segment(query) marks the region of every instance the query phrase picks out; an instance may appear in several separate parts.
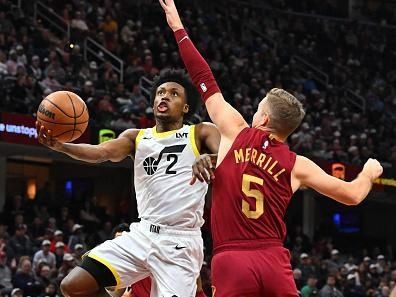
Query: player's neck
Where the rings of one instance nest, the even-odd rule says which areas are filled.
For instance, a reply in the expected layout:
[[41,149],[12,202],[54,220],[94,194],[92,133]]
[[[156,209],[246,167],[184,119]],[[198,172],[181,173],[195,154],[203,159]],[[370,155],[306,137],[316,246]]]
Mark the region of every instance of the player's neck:
[[286,140],[287,139],[279,135],[272,129],[268,127],[262,126],[258,126],[254,128],[264,131],[268,133],[270,133],[270,138],[273,139],[277,140],[279,142],[285,142]]
[[178,130],[182,128],[183,126],[183,119],[180,120],[175,122],[165,122],[158,119],[156,119],[156,131],[160,133],[169,131]]

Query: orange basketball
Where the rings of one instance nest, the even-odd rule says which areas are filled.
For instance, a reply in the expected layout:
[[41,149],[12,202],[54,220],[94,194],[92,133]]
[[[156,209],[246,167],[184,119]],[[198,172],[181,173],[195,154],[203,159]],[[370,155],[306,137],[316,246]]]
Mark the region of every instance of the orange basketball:
[[71,142],[80,137],[88,126],[89,116],[87,108],[85,103],[79,96],[72,92],[66,91],[58,91],[50,94],[45,98],[42,101],[38,109],[37,116],[37,120],[48,130],[52,130],[52,136],[61,142]]

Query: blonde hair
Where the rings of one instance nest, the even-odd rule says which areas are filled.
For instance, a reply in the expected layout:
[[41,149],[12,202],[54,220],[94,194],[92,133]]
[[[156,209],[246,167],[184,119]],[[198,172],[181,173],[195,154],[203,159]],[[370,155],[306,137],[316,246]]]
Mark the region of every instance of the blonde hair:
[[266,98],[266,104],[269,110],[269,127],[275,130],[275,132],[281,135],[286,137],[290,135],[300,125],[305,114],[302,104],[297,98],[288,92],[282,89],[274,88],[267,93]]

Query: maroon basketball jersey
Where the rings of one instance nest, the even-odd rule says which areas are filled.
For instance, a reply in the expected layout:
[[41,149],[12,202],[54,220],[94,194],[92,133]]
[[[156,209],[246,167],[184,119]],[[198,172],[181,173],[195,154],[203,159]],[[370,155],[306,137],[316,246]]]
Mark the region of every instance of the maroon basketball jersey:
[[290,151],[287,145],[276,140],[267,132],[257,128],[244,128],[235,140],[231,148],[224,159],[215,171],[215,179],[213,183],[211,221],[212,233],[215,252],[225,249],[254,248],[271,244],[281,245],[286,235],[286,227],[283,219],[288,205],[292,196],[291,181],[291,174],[296,158],[296,154]]

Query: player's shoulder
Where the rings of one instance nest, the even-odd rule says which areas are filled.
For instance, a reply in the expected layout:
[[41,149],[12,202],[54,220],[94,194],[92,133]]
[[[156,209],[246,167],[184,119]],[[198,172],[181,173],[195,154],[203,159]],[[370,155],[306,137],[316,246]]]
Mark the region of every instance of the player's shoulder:
[[202,122],[197,124],[196,123],[195,128],[196,134],[200,136],[206,136],[211,133],[219,133],[218,129],[216,125],[210,122]]
[[133,128],[123,131],[119,136],[119,138],[123,137],[133,141],[135,140],[141,131],[144,131],[144,129],[138,129]]

